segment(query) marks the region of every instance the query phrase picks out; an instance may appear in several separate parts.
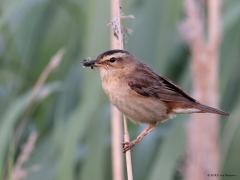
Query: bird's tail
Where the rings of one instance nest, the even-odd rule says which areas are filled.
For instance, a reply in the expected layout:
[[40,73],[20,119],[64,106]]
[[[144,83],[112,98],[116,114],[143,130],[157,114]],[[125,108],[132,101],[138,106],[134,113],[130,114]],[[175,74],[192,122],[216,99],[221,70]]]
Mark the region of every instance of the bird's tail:
[[208,106],[198,103],[194,106],[201,111],[198,113],[212,113],[221,115],[225,116],[229,116],[229,113],[223,111],[212,107]]

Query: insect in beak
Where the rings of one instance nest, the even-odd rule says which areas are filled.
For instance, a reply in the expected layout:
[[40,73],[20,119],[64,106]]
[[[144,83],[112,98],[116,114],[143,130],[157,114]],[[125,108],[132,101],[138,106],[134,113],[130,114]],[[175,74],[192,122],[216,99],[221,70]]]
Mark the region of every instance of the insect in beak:
[[97,66],[96,60],[89,60],[85,59],[79,62],[83,64],[83,67],[90,67],[92,70],[94,67],[98,67]]

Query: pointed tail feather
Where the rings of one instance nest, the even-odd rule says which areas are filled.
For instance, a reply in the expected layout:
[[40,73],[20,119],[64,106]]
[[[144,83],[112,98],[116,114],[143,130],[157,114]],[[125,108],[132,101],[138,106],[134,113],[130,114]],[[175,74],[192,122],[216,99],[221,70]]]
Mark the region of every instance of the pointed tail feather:
[[229,116],[229,113],[225,112],[221,110],[219,110],[215,108],[208,106],[198,103],[196,106],[197,109],[201,110],[200,113],[212,113],[221,115],[225,116]]

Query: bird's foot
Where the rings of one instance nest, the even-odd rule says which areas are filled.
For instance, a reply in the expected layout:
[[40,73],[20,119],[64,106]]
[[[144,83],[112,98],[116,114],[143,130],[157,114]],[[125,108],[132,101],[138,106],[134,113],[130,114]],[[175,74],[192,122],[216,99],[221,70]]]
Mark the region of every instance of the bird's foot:
[[134,142],[124,142],[122,143],[123,149],[123,153],[126,153],[127,151],[132,149],[135,144]]

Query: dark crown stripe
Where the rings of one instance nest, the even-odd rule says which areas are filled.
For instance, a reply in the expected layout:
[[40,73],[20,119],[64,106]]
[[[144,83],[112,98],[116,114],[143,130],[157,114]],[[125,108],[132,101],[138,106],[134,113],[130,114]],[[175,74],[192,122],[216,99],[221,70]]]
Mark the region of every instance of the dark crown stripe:
[[106,56],[112,55],[116,53],[124,53],[129,54],[129,52],[124,50],[116,49],[112,50],[110,50],[103,53],[99,55],[98,59],[101,59]]

